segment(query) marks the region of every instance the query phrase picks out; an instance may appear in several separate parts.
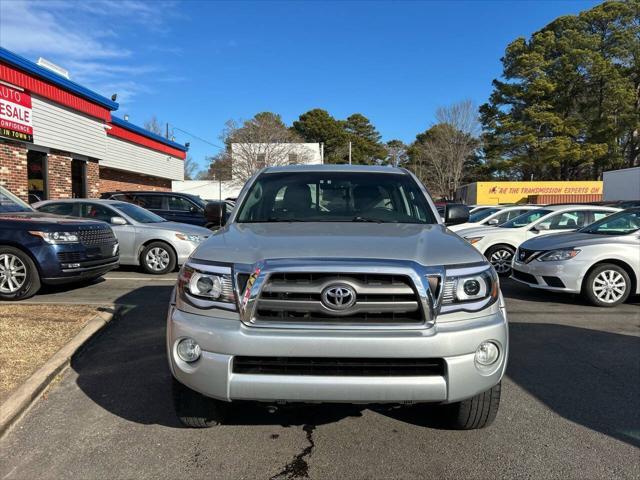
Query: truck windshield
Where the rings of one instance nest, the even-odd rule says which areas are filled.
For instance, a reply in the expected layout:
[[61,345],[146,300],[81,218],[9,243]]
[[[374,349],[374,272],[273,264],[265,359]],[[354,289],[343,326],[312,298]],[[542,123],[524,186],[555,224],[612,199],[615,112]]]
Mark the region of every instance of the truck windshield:
[[33,212],[32,208],[26,203],[24,202],[4,188],[0,187],[0,213]]
[[499,226],[501,228],[518,228],[526,226],[535,221],[552,212],[551,210],[543,209],[536,209],[523,214]]
[[319,172],[298,172],[264,173],[252,184],[244,199],[237,216],[238,223],[301,222],[361,222],[430,224],[437,222],[423,193],[413,179],[409,175],[390,173],[342,172]]

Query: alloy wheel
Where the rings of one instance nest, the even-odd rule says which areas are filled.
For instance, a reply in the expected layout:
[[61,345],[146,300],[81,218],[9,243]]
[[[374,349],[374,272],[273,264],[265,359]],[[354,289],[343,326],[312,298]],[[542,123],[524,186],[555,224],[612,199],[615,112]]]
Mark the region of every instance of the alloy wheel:
[[614,270],[604,270],[597,275],[593,280],[592,289],[596,297],[601,301],[605,303],[614,303],[620,300],[625,294],[627,287],[627,283],[624,277],[618,272]]
[[146,253],[145,261],[151,270],[157,271],[161,271],[166,269],[170,262],[170,257],[168,252],[164,249],[159,247],[155,247],[150,250]]
[[510,271],[511,267],[511,261],[513,256],[512,252],[506,249],[500,249],[492,253],[490,257],[490,262],[493,266],[497,273],[506,273]]
[[27,279],[27,268],[20,258],[12,254],[0,254],[0,292],[5,293],[15,293],[23,287]]

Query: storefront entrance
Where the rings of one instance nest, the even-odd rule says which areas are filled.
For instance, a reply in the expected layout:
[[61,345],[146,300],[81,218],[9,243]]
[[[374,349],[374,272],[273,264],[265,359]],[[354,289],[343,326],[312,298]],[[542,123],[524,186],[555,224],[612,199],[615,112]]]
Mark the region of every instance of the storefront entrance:
[[87,187],[86,168],[86,162],[81,160],[73,159],[71,163],[72,198],[86,198]]
[[47,154],[42,152],[29,150],[27,153],[28,190],[29,202],[31,203],[46,199],[48,198],[47,191]]

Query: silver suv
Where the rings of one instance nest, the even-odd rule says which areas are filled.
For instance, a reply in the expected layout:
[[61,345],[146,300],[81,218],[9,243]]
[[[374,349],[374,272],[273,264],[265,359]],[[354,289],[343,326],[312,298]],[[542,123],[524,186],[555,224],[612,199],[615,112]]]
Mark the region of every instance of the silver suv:
[[[234,401],[248,400],[272,403],[301,402],[381,403],[439,403],[452,428],[471,429],[488,426],[496,416],[508,351],[507,318],[497,276],[489,262],[473,247],[446,228],[425,188],[408,170],[385,167],[334,166],[267,167],[245,184],[228,224],[199,246],[182,268],[167,318],[167,346],[176,412],[183,423],[194,428],[221,424]],[[445,224],[457,224],[469,220],[466,208],[451,206],[445,213]]]

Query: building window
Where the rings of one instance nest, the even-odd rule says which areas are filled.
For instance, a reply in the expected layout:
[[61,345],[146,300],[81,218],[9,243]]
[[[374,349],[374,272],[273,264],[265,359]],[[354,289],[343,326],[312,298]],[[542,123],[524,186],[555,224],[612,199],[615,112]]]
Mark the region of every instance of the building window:
[[288,156],[288,163],[291,165],[295,165],[299,163],[298,160],[298,154],[296,153],[289,153]]
[[266,154],[257,154],[256,157],[257,167],[260,168],[264,168],[266,165]]
[[85,198],[87,193],[86,176],[86,162],[81,160],[73,159],[71,163],[72,196],[72,198]]
[[48,199],[47,190],[47,154],[42,152],[34,151],[29,150],[27,154],[28,188],[29,202],[32,203],[38,201]]

